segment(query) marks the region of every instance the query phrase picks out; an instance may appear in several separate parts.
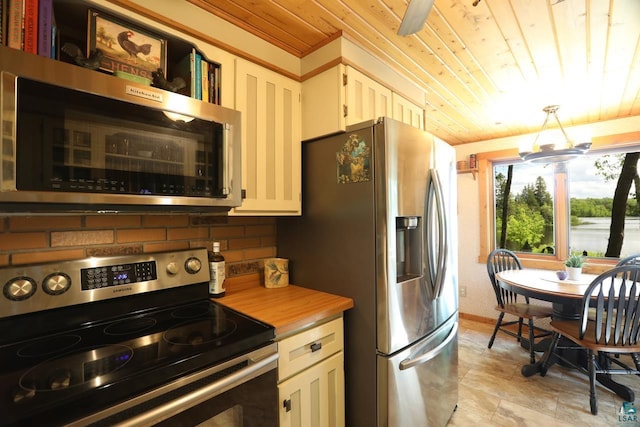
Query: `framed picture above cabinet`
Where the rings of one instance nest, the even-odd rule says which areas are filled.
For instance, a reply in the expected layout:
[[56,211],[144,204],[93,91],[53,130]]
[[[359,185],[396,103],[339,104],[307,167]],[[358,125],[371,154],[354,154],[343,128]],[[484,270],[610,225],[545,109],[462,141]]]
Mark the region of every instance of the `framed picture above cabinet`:
[[111,72],[119,71],[152,80],[152,73],[160,69],[166,75],[166,39],[120,19],[93,9],[88,9],[88,30],[87,39],[89,53],[99,48],[102,53],[100,69]]

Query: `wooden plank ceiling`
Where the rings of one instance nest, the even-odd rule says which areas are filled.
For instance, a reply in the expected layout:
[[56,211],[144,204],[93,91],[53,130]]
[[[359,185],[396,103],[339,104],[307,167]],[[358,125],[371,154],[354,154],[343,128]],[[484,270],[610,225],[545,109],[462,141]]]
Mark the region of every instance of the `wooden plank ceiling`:
[[415,34],[403,37],[396,34],[409,0],[188,0],[193,3],[301,58],[337,33],[341,32],[426,89],[426,126],[429,131],[454,145],[499,137],[535,132],[540,129],[545,117],[542,107],[552,104],[560,104],[558,115],[565,126],[640,115],[640,0],[481,0],[474,6],[475,0],[436,0],[423,29]]

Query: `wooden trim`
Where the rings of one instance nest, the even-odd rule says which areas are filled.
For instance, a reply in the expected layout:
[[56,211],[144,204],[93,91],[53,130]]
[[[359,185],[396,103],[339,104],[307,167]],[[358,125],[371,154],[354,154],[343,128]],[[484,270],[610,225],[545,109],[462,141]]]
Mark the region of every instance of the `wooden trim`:
[[630,145],[634,145],[640,143],[640,130],[635,132],[630,132],[621,134],[607,135],[592,138],[592,148],[601,148],[608,147],[612,145],[621,146]]
[[494,151],[481,153],[477,153],[476,156],[477,160],[502,161],[502,160],[519,159],[518,149],[503,149],[505,150]]
[[[554,205],[555,209],[554,220],[561,224],[566,224],[567,227],[570,227],[571,216],[570,211],[570,204],[568,190],[567,169],[566,164],[561,163],[554,165],[554,178],[555,190]],[[569,257],[569,243],[567,233],[561,233],[554,230],[555,250],[555,258],[558,260],[563,260]],[[557,200],[562,200],[564,203],[556,203]],[[558,231],[558,226],[553,228]]]
[[497,319],[493,319],[485,317],[467,313],[460,312],[459,315],[460,318],[491,325],[495,325]]
[[492,220],[494,216],[494,208],[489,195],[492,194],[491,175],[488,171],[492,171],[492,163],[484,156],[477,156],[478,168],[478,195],[480,235],[480,247],[479,262],[485,263],[489,254],[494,246],[494,238],[490,232]]
[[344,61],[343,57],[339,57],[331,61],[320,66],[309,72],[304,74],[300,79],[303,82],[332,68],[343,63]]

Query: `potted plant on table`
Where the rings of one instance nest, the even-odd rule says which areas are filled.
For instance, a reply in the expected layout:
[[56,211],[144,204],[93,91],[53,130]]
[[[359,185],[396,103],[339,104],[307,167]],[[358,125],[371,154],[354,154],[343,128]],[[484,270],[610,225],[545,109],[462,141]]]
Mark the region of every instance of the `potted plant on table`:
[[567,274],[567,279],[572,280],[579,280],[581,275],[583,264],[584,266],[584,257],[580,255],[576,254],[571,254],[565,261],[564,263]]

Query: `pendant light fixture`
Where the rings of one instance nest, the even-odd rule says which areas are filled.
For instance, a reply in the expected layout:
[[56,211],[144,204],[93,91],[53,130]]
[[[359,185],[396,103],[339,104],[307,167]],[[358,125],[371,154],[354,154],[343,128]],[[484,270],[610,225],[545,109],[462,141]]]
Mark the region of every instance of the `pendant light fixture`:
[[[539,163],[550,163],[567,161],[576,158],[585,154],[591,146],[591,142],[584,142],[577,144],[570,140],[561,123],[557,115],[559,105],[550,105],[543,108],[546,115],[544,122],[533,143],[531,150],[522,150],[519,154],[524,161]],[[549,131],[548,127],[551,116],[555,119],[565,141],[553,141],[549,140]]]

